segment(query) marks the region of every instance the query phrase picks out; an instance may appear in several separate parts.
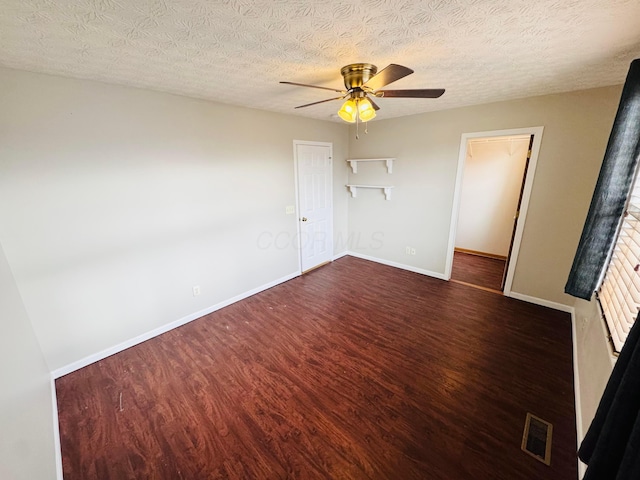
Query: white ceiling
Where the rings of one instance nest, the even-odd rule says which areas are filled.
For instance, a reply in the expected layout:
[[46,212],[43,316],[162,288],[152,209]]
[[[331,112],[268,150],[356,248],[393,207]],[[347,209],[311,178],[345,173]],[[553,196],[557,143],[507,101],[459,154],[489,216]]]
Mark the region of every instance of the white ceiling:
[[389,63],[400,63],[416,71],[388,88],[447,88],[441,99],[378,99],[380,119],[481,103],[623,83],[631,59],[640,57],[640,0],[211,0],[0,0],[0,65],[8,67],[154,89],[238,105],[329,120],[341,104],[337,101],[294,111],[295,106],[336,96],[330,92],[278,84],[282,80],[343,88],[340,67],[353,62],[372,62],[381,69]]

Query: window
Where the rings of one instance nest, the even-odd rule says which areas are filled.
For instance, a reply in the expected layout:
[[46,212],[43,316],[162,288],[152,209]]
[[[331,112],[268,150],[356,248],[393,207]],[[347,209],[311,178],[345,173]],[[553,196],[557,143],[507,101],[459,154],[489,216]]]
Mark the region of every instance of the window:
[[608,326],[614,350],[620,352],[627,337],[637,317],[640,304],[640,185],[638,178],[638,165],[640,161],[640,59],[636,59],[631,64],[625,83],[617,112],[581,237],[565,288],[565,292],[576,297],[590,301],[595,291]]
[[640,183],[637,172],[619,229],[603,281],[598,291],[598,299],[601,305],[615,351],[619,353],[636,318],[640,309]]

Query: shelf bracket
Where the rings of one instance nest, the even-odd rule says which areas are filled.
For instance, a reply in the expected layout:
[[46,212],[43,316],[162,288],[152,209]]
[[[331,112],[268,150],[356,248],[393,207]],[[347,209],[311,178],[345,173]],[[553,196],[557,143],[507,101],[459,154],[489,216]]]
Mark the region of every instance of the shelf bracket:
[[393,165],[393,159],[391,158],[387,158],[386,161],[387,172],[390,174],[392,173]]

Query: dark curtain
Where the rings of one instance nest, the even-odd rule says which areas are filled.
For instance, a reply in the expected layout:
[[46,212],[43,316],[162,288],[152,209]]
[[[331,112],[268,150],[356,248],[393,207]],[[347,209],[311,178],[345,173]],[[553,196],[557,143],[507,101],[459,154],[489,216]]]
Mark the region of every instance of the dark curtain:
[[579,449],[579,458],[588,465],[584,480],[621,480],[640,479],[640,321],[636,320],[623,347],[604,392],[593,421]]
[[565,292],[579,298],[590,299],[594,291],[610,251],[634,176],[640,153],[640,58],[631,63],[614,123],[609,139],[601,169],[582,234],[566,286]]

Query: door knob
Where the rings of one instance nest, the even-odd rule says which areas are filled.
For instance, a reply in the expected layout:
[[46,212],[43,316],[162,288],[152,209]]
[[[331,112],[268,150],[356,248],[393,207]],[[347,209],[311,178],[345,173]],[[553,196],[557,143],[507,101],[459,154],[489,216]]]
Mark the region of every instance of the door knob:
[[302,217],[301,220],[302,222],[306,222],[308,219],[306,217]]

